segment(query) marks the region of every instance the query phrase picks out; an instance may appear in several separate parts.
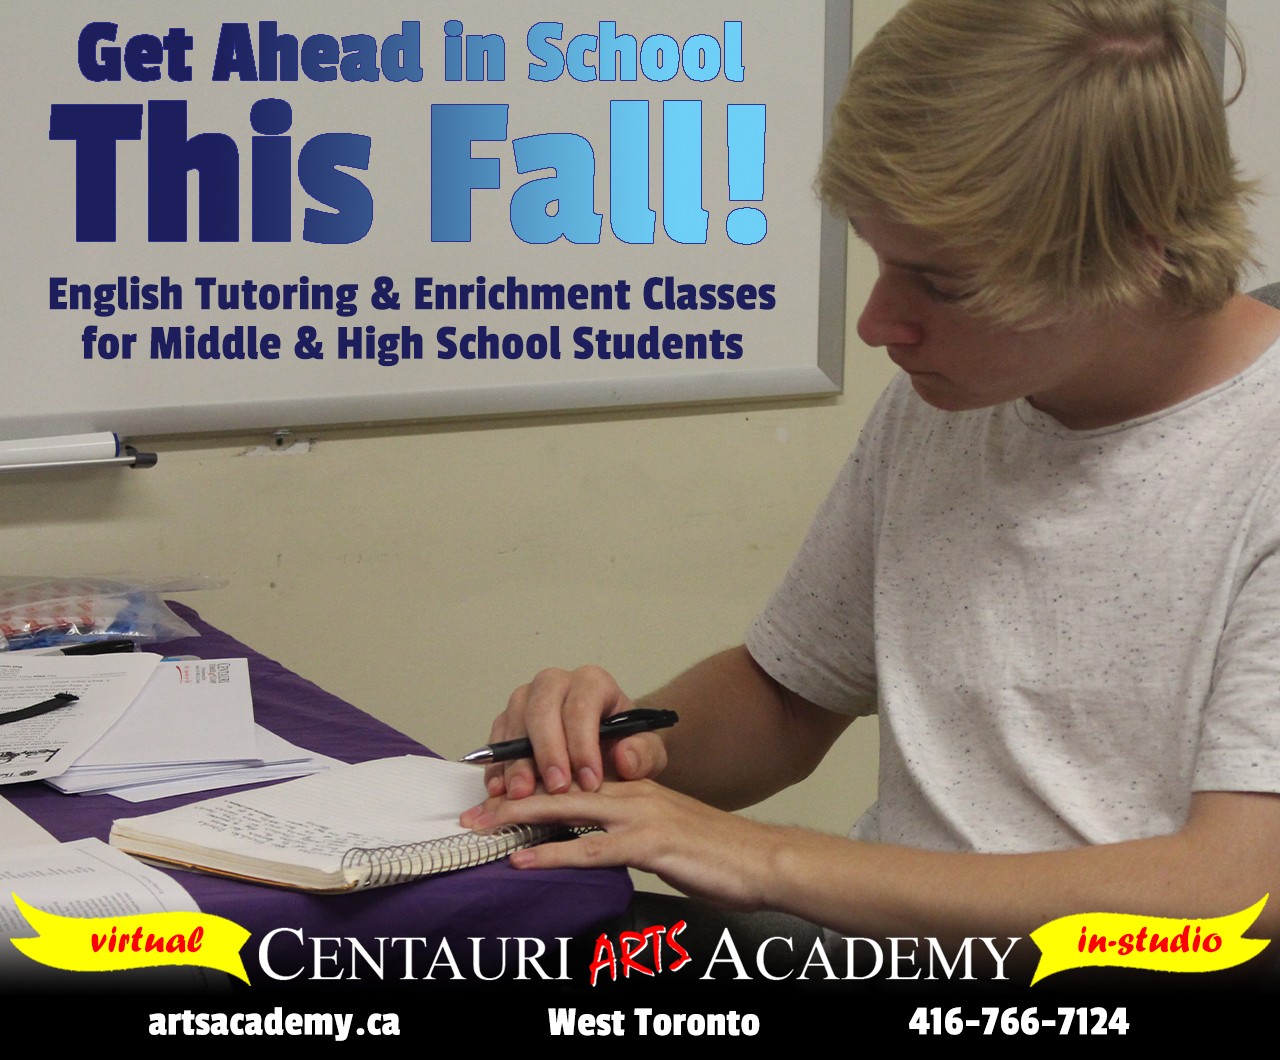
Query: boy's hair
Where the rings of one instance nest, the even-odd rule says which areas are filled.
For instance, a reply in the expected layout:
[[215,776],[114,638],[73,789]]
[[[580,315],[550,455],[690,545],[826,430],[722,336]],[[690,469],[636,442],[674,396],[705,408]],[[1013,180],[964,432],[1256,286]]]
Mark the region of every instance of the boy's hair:
[[1031,326],[1085,313],[1132,307],[1161,292],[1190,313],[1218,308],[1233,294],[1251,245],[1242,205],[1252,186],[1240,179],[1230,151],[1222,97],[1192,28],[1188,4],[1174,0],[910,0],[857,57],[835,114],[818,177],[818,189],[829,205],[847,216],[880,216],[930,232],[972,264],[973,290],[964,300],[973,310],[1008,325]]

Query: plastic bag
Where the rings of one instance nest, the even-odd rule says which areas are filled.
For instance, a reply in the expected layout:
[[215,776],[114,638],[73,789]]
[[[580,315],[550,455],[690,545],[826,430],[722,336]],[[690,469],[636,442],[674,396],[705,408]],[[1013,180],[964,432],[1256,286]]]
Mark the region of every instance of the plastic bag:
[[61,646],[107,637],[134,637],[139,644],[197,635],[197,631],[179,617],[166,605],[159,593],[212,587],[215,583],[203,578],[147,580],[121,575],[108,578],[92,576],[72,578],[25,577],[0,577],[0,651]]

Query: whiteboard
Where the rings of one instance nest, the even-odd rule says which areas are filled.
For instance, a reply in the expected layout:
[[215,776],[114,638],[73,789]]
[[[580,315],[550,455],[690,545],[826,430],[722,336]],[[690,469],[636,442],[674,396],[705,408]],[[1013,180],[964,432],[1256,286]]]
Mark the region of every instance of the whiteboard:
[[[1245,47],[1246,73],[1242,95],[1227,111],[1233,149],[1244,175],[1260,183],[1259,193],[1248,213],[1257,240],[1256,256],[1260,265],[1247,277],[1247,289],[1280,280],[1280,146],[1274,133],[1276,116],[1280,109],[1280,73],[1273,59],[1280,47],[1280,10],[1272,0],[1226,0],[1226,14],[1236,28]],[[1230,96],[1240,84],[1240,72],[1233,53],[1228,49],[1225,90]]]
[[135,434],[278,427],[836,392],[842,383],[845,232],[819,208],[812,187],[828,113],[849,62],[850,2],[784,5],[769,2],[465,4],[281,0],[174,5],[142,0],[112,7],[9,0],[4,82],[6,153],[4,312],[7,328],[0,436],[106,430]]

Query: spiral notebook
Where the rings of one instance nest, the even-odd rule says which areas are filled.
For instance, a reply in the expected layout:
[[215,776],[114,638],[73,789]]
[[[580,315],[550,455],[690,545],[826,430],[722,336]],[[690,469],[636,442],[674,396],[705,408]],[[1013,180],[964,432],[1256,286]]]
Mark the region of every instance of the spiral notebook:
[[486,798],[482,771],[478,767],[418,756],[405,756],[340,767],[297,780],[204,801],[155,814],[115,820],[110,835],[111,845],[131,854],[161,863],[301,890],[339,892],[390,885],[497,860],[522,847],[544,841],[564,831],[555,826],[512,826],[489,833],[469,833],[458,824],[459,813]]

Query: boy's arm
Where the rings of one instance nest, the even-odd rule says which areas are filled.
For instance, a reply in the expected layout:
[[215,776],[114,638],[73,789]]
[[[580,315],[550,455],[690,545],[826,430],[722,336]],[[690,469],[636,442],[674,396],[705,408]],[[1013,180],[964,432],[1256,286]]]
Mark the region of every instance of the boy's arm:
[[952,938],[981,934],[1021,937],[1053,918],[1077,913],[1120,912],[1190,919],[1242,911],[1268,893],[1274,896],[1250,934],[1269,939],[1280,933],[1280,795],[1210,791],[1194,795],[1188,824],[1172,835],[1051,852],[1024,854],[939,853],[865,842],[761,823],[720,811],[653,783],[636,784],[606,784],[600,791],[489,802],[476,824],[482,828],[512,821],[596,824],[608,829],[570,842],[529,848],[511,857],[517,867],[629,865],[656,873],[678,889],[737,909],[782,909],[848,934],[917,935]]
[[487,779],[490,794],[520,799],[533,793],[539,779],[550,793],[566,792],[573,781],[585,791],[595,790],[607,774],[630,780],[662,776],[663,784],[725,809],[750,805],[809,775],[852,718],[822,709],[779,685],[758,666],[742,645],[709,657],[640,703],[678,712],[680,723],[660,733],[645,733],[601,747],[598,738],[599,719],[634,705],[607,672],[592,666],[573,671],[547,670],[512,694],[507,710],[494,722],[491,741],[530,735],[537,760],[522,760],[488,768]]

